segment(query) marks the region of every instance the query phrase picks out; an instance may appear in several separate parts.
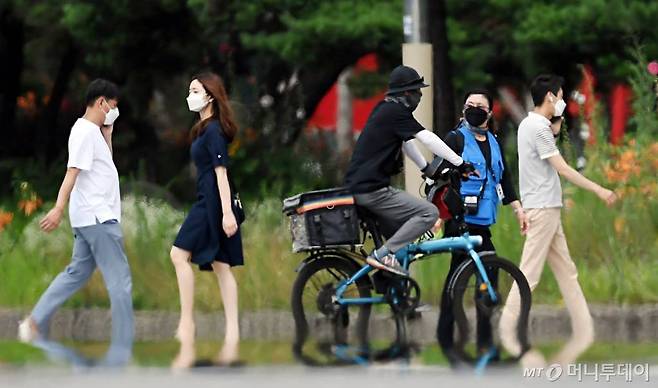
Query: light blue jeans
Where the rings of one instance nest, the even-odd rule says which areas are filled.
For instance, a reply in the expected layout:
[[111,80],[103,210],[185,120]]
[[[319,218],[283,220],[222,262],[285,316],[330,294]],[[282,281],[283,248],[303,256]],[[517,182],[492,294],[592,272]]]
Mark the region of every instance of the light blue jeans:
[[31,313],[31,317],[35,322],[44,338],[48,336],[50,318],[57,309],[87,282],[97,266],[103,277],[111,301],[112,329],[112,344],[123,348],[131,346],[134,335],[134,323],[131,292],[132,284],[130,269],[124,250],[123,236],[120,224],[115,222],[93,225],[74,229],[74,245],[71,263],[53,281],[41,297]]

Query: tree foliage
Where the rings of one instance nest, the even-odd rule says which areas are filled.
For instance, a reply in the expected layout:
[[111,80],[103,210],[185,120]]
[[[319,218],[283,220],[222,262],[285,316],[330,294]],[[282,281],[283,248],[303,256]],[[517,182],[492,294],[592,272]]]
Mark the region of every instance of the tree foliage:
[[506,82],[523,84],[540,72],[556,72],[576,80],[577,64],[587,63],[593,65],[603,84],[626,79],[630,74],[629,60],[632,59],[628,49],[636,41],[643,44],[647,55],[651,57],[658,56],[658,31],[654,27],[654,21],[658,19],[658,3],[651,0],[583,0],[579,1],[563,0],[543,1],[521,0],[490,0],[486,2],[449,0],[449,35],[452,47],[451,56],[456,68],[462,70],[454,76],[460,87],[473,83],[497,84]]
[[[236,104],[244,135],[235,149],[235,159],[244,176],[259,175],[262,179],[239,182],[254,190],[283,181],[311,182],[319,179],[316,154],[308,156],[299,140],[306,121],[341,72],[366,53],[378,52],[382,65],[381,74],[371,78],[385,88],[383,75],[401,61],[403,0],[127,0],[101,1],[71,0],[0,0],[0,137],[0,151],[7,167],[0,167],[0,178],[5,178],[28,157],[46,165],[64,157],[69,126],[81,109],[81,94],[89,80],[102,75],[121,84],[121,111],[116,144],[121,172],[141,173],[145,178],[172,188],[185,180],[188,154],[184,133],[194,118],[186,109],[184,99],[190,77],[199,69],[210,68],[223,76]],[[658,56],[658,31],[653,26],[658,17],[658,2],[647,0],[566,0],[544,1],[520,0],[445,0],[446,24],[455,95],[461,94],[467,86],[526,85],[537,72],[556,71],[576,83],[577,63],[593,64],[602,87],[613,81],[623,80],[630,74],[628,46],[640,43],[649,59]],[[331,149],[313,150],[317,154],[331,154]],[[175,132],[176,142],[164,135]]]

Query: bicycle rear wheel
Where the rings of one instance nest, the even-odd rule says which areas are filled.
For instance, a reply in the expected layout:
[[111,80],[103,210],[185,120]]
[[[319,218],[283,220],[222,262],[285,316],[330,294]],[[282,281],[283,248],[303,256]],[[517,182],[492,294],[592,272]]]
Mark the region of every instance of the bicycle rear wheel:
[[[295,339],[293,345],[293,353],[298,360],[308,365],[336,365],[353,363],[346,357],[341,357],[340,349],[366,349],[368,326],[371,309],[370,303],[350,306],[340,306],[332,301],[337,288],[340,284],[353,276],[358,270],[357,266],[350,260],[336,253],[325,253],[302,267],[293,285],[291,296],[291,304],[295,327]],[[344,296],[351,298],[370,298],[372,286],[367,276],[359,279],[345,291]]]
[[[465,362],[482,366],[492,362],[516,362],[530,347],[528,339],[528,323],[531,304],[531,292],[526,278],[517,266],[505,259],[491,254],[480,258],[495,289],[496,301],[492,299],[486,286],[483,282],[474,262],[470,260],[460,266],[451,280],[450,295],[453,300],[453,312],[457,329],[454,351]],[[509,338],[503,346],[499,333],[499,328],[501,313],[507,302],[511,290],[518,290],[519,301],[517,327],[511,329],[516,349],[510,353],[504,346],[508,346]],[[470,334],[476,332],[475,337]]]

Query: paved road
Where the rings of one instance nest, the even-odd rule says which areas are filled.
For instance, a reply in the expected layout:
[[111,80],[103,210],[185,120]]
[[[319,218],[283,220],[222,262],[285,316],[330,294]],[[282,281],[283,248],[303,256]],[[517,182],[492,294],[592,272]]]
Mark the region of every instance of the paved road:
[[583,376],[580,382],[577,377],[563,376],[552,383],[545,377],[523,377],[522,370],[491,371],[483,376],[456,373],[444,367],[387,365],[387,366],[333,368],[307,368],[292,366],[252,367],[236,369],[199,368],[189,372],[175,373],[165,369],[131,367],[121,371],[104,371],[74,370],[63,368],[38,368],[32,367],[12,369],[0,369],[0,387],[43,388],[51,387],[84,388],[141,388],[152,387],[165,388],[174,387],[178,388],[227,387],[235,386],[246,387],[318,388],[387,387],[406,388],[429,387],[464,388],[468,387],[489,388],[509,388],[526,386],[541,387],[655,387],[657,376],[658,366],[650,365],[650,382],[646,382],[644,377],[633,376],[633,382],[627,383],[624,377],[613,377],[611,382],[607,382],[602,377],[600,382],[595,382],[593,376]]

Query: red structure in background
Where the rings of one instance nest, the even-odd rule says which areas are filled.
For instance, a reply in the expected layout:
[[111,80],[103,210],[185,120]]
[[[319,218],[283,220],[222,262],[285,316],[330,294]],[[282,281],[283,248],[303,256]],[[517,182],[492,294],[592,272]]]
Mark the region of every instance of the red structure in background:
[[[494,99],[493,103],[492,112],[494,119],[496,123],[501,123],[508,115],[508,113],[503,105],[498,99]],[[500,127],[499,126],[496,130],[496,131],[500,131]]]
[[[337,85],[335,82],[330,89],[320,102],[307,123],[307,128],[318,128],[328,131],[336,131],[338,100]],[[360,99],[354,98],[352,106],[353,110],[353,118],[352,127],[354,133],[360,133],[363,129],[370,114],[375,105],[384,98],[385,89],[370,98],[366,99]],[[359,72],[375,72],[380,68],[376,54],[370,53],[360,58],[354,66],[354,72],[357,76]]]
[[620,144],[624,137],[625,129],[631,114],[631,106],[632,90],[627,84],[616,84],[613,88],[610,95],[610,103],[611,125],[610,142],[614,145]]
[[[594,125],[593,120],[593,116],[596,104],[600,97],[595,94],[596,79],[590,65],[584,65],[582,71],[583,78],[577,90],[584,97],[584,101],[579,102],[571,98],[568,103],[568,112],[573,117],[577,117],[581,115],[581,109],[580,105],[583,104],[582,110],[583,118],[587,124],[589,129],[589,133],[588,144],[596,144],[596,133],[598,129]],[[631,105],[632,92],[629,86],[625,84],[619,83],[612,87],[609,99],[611,130],[609,141],[615,145],[620,144],[623,139],[626,127],[631,114]]]
[[[595,94],[596,80],[594,73],[590,65],[584,65],[582,71],[582,79],[577,90],[585,98],[580,103],[572,98],[568,100],[567,112],[573,117],[577,117],[583,114],[583,118],[588,126],[589,132],[588,144],[595,144],[597,129],[592,121],[597,101],[601,98]],[[632,92],[628,85],[619,83],[612,88],[609,98],[611,129],[610,142],[616,145],[622,141],[628,121],[632,112],[630,107]],[[337,86],[335,82],[320,102],[307,123],[307,128],[318,128],[325,131],[335,131],[337,123],[338,97]],[[385,90],[384,90],[367,99],[353,98],[353,118],[352,127],[354,135],[360,133],[363,129],[372,110],[385,96]],[[360,58],[354,66],[354,72],[357,76],[361,72],[376,72],[380,68],[376,54],[370,53]],[[505,109],[497,99],[493,107],[494,117],[500,122],[506,115]],[[581,103],[583,104],[581,112]]]
[[577,117],[581,115],[581,104],[585,105],[582,108],[583,119],[588,126],[589,130],[588,144],[595,144],[596,140],[596,134],[597,128],[595,128],[592,117],[595,109],[596,103],[598,98],[595,94],[594,89],[596,85],[596,79],[590,65],[584,65],[582,71],[582,79],[577,89],[580,95],[584,96],[584,101],[582,102],[569,99],[567,110],[572,117]]

